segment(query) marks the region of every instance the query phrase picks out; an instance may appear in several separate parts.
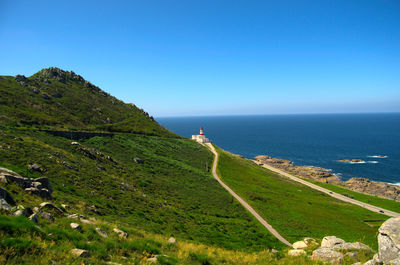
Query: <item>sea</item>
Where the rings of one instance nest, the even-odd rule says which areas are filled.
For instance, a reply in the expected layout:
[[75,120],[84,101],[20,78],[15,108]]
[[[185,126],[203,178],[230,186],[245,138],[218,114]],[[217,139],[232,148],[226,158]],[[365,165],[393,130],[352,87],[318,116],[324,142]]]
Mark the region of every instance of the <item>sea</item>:
[[[252,159],[258,155],[267,155],[272,157],[290,160],[296,165],[316,166],[330,170],[345,180],[354,177],[364,177],[375,181],[391,183],[400,185],[400,113],[383,113],[379,114],[318,114],[274,115],[228,116],[186,117],[160,117],[156,119],[160,124],[176,134],[189,138],[194,134],[199,134],[200,125],[204,127],[204,134],[216,145],[230,152]],[[363,163],[350,163],[338,162],[344,159],[362,159]]]

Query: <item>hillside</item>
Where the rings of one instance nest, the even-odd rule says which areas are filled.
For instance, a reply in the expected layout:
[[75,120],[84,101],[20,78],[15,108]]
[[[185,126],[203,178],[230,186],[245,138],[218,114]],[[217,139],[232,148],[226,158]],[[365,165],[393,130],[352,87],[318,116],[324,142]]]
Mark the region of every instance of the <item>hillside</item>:
[[3,122],[14,126],[39,128],[44,129],[99,131],[122,132],[140,133],[149,135],[168,136],[177,136],[162,127],[151,117],[146,112],[132,104],[127,104],[110,95],[77,74],[52,67],[44,69],[29,77],[19,75],[15,77],[7,76],[0,76],[0,118]]
[[[157,257],[160,264],[266,264],[321,264],[311,261],[307,256],[289,257],[285,246],[281,243],[220,186],[210,173],[213,155],[207,148],[191,140],[180,137],[163,128],[143,110],[114,98],[76,74],[55,68],[47,68],[29,77],[0,76],[0,199],[8,198],[10,204],[0,208],[0,263],[19,264],[48,264],[54,261],[60,264],[105,264],[110,261],[125,264],[146,264]],[[361,241],[376,249],[376,234],[378,226],[387,218],[338,201],[285,179],[246,160],[219,149],[220,159],[218,170],[223,180],[291,242],[310,236],[319,240],[328,235],[335,235],[349,241]],[[89,257],[76,257],[69,252],[76,247],[91,252]],[[114,228],[127,232],[131,236],[121,238]],[[25,218],[36,214],[38,219],[36,223]],[[170,237],[176,238],[179,244],[167,242]],[[370,251],[365,253],[365,261],[374,254]],[[46,208],[45,202],[51,202],[55,207]],[[32,256],[39,256],[40,260],[32,260]],[[349,258],[346,264],[355,261]],[[312,253],[312,246],[306,253]]]

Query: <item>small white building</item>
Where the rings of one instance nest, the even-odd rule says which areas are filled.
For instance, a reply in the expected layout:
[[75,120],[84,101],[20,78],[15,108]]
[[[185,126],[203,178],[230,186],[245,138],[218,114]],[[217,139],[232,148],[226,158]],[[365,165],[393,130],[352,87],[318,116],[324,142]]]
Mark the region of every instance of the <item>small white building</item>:
[[198,135],[192,135],[192,140],[194,140],[200,143],[208,143],[210,142],[208,138],[206,138],[203,131],[203,127],[201,127],[200,130],[200,134]]

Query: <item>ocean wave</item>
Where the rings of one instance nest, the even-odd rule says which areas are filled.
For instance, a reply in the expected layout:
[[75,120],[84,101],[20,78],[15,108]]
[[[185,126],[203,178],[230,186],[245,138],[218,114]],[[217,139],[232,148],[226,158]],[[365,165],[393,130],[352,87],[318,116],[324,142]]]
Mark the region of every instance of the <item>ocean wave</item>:
[[346,162],[344,163],[355,164],[365,164],[366,162],[367,161],[353,162],[349,161],[351,162]]
[[377,161],[367,161],[367,163],[375,164],[380,162]]
[[398,183],[390,183],[388,184],[396,185],[400,186],[400,182],[396,182]]
[[366,157],[375,158],[387,158],[387,156],[385,155],[371,155]]

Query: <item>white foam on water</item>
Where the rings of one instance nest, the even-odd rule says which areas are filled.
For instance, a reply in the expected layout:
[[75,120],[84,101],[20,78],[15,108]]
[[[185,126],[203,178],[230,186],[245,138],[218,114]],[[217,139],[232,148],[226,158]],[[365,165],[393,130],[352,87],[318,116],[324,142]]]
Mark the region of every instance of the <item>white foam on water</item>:
[[[350,162],[347,162],[347,163],[349,163],[349,164],[365,164],[366,162],[365,161],[360,161],[360,162],[352,162],[350,161]],[[346,163],[346,162],[345,162]]]
[[385,155],[371,155],[366,157],[375,158],[383,158],[381,159],[386,158],[388,157]]
[[367,163],[375,164],[380,162],[377,161],[367,161]]

